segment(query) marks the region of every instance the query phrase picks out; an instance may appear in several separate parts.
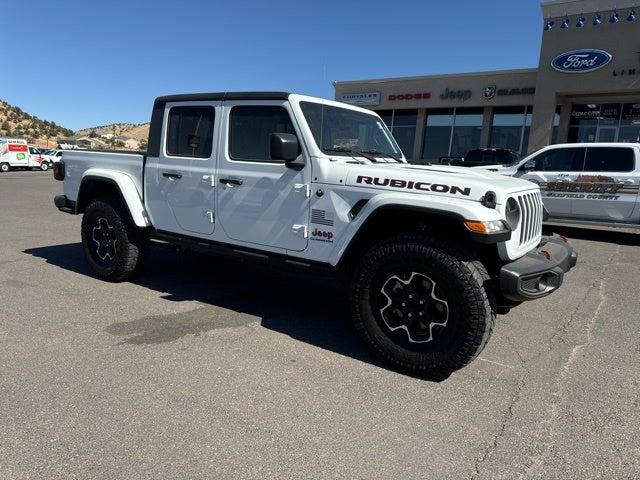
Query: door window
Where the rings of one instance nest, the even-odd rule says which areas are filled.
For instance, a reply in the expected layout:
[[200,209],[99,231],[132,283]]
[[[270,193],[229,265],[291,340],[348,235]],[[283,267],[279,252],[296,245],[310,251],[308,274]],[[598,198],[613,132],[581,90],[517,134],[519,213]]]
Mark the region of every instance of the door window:
[[584,171],[589,172],[628,172],[634,170],[634,151],[629,148],[601,147],[593,147],[587,149]]
[[215,114],[215,108],[208,106],[180,106],[169,109],[167,132],[166,149],[168,155],[183,157],[207,158],[211,157]]
[[270,134],[279,133],[296,134],[295,130],[289,114],[285,108],[280,106],[236,106],[231,109],[230,116],[229,139],[229,154],[231,159],[237,160],[278,163],[284,163],[279,160],[271,160],[270,155]]
[[535,170],[540,171],[582,171],[586,148],[564,148],[548,150],[539,154],[535,159]]

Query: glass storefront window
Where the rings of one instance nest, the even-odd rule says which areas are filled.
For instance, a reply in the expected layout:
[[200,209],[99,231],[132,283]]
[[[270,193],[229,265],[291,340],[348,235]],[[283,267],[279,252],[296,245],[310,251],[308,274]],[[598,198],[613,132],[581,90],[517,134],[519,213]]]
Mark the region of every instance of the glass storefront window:
[[431,161],[437,161],[440,157],[449,156],[449,152],[454,119],[454,109],[440,109],[438,110],[431,110],[427,112],[426,125],[424,133],[424,138],[422,158]]
[[572,108],[570,123],[571,128],[572,127],[597,126],[598,118],[600,115],[600,104],[574,104]]
[[387,127],[392,128],[393,110],[382,110],[380,111],[376,111],[376,112],[382,119],[387,126]]
[[634,104],[624,104],[623,106],[618,141],[623,142],[640,142],[640,103]]
[[596,138],[597,128],[594,126],[584,126],[582,127],[570,127],[568,135],[568,143],[574,143],[595,142]]
[[602,104],[600,108],[599,125],[608,125],[617,126],[620,120],[621,108],[621,104]]
[[602,104],[574,104],[572,108],[568,139],[569,142],[638,142],[640,138],[640,103],[606,103]]
[[521,149],[520,154],[524,156],[528,151],[528,148],[530,132],[532,120],[532,111],[533,107],[527,107],[525,115],[525,123],[523,131],[523,140]]
[[494,109],[490,140],[490,146],[496,148],[503,148],[511,150],[519,154],[526,153],[528,146],[531,121],[531,107],[526,107],[506,107],[502,108],[498,107]]
[[391,131],[396,141],[407,159],[412,159],[415,140],[415,136],[417,120],[417,109],[409,109],[407,110],[386,110],[376,111]]
[[451,144],[450,156],[465,156],[468,151],[479,147],[483,120],[483,109],[467,109],[457,108],[455,112]]
[[483,117],[483,108],[457,108],[455,109],[436,109],[428,111],[424,133],[424,138],[422,158],[429,161],[438,161],[441,157],[454,156],[464,156],[468,151],[479,147]]

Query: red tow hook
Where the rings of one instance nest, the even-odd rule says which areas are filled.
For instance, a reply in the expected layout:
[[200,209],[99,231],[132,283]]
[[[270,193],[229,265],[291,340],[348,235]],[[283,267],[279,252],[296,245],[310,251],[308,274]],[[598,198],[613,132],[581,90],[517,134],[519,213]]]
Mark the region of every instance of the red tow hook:
[[567,237],[558,234],[558,236],[563,242],[568,244],[569,242],[567,238]]
[[549,252],[545,250],[541,250],[540,253],[545,256],[547,260],[552,260],[552,256]]

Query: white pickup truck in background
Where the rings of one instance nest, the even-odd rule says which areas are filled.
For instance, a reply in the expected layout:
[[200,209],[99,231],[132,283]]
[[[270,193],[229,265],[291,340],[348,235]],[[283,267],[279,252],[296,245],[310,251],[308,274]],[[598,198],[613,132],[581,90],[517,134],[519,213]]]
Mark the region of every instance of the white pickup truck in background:
[[490,166],[474,167],[524,179],[539,185],[544,203],[550,215],[550,220],[587,225],[624,226],[640,226],[640,143],[574,143],[552,145],[537,151],[510,166]]
[[351,314],[360,336],[380,357],[405,370],[431,376],[446,375],[470,362],[480,353],[491,335],[497,311],[504,313],[521,302],[545,297],[560,287],[565,273],[575,265],[577,254],[563,238],[541,236],[543,211],[539,188],[530,182],[463,167],[409,165],[383,121],[374,112],[346,104],[282,92],[177,94],[159,98],[154,102],[147,154],[64,151],[61,162],[54,164],[54,178],[64,181],[64,194],[55,197],[55,204],[61,211],[83,215],[81,234],[86,259],[101,279],[121,281],[141,270],[149,244],[160,242],[302,270],[328,272],[350,281]]

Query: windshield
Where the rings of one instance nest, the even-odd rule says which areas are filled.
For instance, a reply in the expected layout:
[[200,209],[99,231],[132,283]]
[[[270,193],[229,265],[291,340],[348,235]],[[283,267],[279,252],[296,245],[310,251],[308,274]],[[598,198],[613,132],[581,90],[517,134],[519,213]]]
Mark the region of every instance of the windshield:
[[382,120],[375,115],[338,107],[309,102],[301,102],[300,106],[318,147],[325,153],[333,155],[352,155],[358,152],[362,152],[377,156],[402,157],[402,153]]

